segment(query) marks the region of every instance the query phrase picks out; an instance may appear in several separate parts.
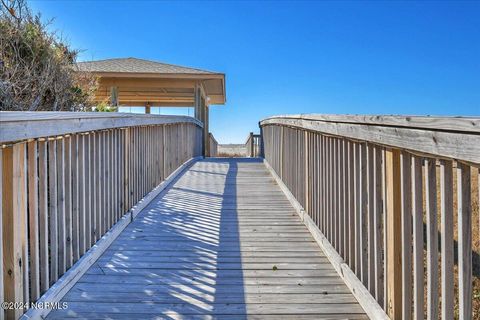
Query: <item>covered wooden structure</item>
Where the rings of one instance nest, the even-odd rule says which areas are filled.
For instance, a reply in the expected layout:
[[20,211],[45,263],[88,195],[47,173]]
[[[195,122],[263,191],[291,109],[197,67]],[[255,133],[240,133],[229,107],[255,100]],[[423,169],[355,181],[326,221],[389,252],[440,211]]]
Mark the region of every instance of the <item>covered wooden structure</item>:
[[204,126],[203,150],[205,156],[209,156],[209,105],[224,105],[226,100],[225,81],[225,74],[153,61],[134,58],[120,58],[83,62],[77,64],[79,72],[90,72],[98,76],[99,84],[95,97],[96,102],[108,101],[114,106],[145,106],[145,113],[150,113],[151,107],[194,107],[196,119],[200,120]]

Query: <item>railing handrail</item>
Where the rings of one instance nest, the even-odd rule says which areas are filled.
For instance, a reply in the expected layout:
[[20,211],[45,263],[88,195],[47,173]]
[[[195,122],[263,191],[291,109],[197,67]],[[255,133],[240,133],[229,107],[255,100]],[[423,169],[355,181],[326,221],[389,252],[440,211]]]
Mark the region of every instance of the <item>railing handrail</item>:
[[209,133],[209,140],[210,138],[209,146],[210,150],[209,151],[209,156],[212,157],[216,157],[218,154],[218,142],[215,138],[213,134],[210,131]]
[[204,125],[198,120],[192,117],[186,116],[131,114],[126,113],[80,112],[28,112],[0,111],[0,143],[11,142],[37,138],[69,134],[115,128],[154,125],[186,123],[193,123],[200,127]]
[[306,130],[320,132],[331,135],[345,137],[355,140],[361,140],[385,146],[399,148],[427,155],[434,155],[439,157],[460,160],[476,164],[480,163],[480,117],[432,117],[410,116],[377,116],[321,115],[303,114],[305,115],[284,115],[271,117],[260,121],[260,126],[277,125],[299,128]]
[[213,134],[210,132],[209,133],[210,139],[211,139],[216,143],[218,144],[218,142],[215,138]]
[[250,134],[247,136],[246,142],[245,140],[245,145],[247,145],[249,143],[250,139],[255,137],[259,137],[262,135],[258,134],[252,134],[254,133]]
[[338,123],[364,125],[372,125],[390,127],[398,127],[414,129],[432,130],[446,132],[463,132],[480,134],[480,116],[418,116],[414,115],[410,116],[406,115],[352,115],[330,114],[293,114],[291,115],[275,115],[262,120],[260,124],[266,123],[275,119],[296,119],[317,121]]

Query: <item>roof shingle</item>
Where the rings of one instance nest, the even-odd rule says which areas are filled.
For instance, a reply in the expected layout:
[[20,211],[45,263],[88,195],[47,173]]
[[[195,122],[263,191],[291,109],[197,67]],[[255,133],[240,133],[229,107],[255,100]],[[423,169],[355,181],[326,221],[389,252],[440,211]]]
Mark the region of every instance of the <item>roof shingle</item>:
[[128,58],[118,58],[94,61],[79,62],[77,64],[79,71],[97,72],[130,73],[144,73],[167,74],[200,74],[198,75],[218,74],[219,73],[199,69],[180,66],[130,57]]

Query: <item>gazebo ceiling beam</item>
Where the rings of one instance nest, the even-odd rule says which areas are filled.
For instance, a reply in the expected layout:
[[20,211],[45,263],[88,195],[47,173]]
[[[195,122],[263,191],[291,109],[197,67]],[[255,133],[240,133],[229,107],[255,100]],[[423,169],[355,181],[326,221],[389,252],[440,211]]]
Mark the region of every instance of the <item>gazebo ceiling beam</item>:
[[[137,97],[143,99],[148,99],[149,97],[154,98],[174,98],[172,99],[179,98],[189,98],[193,99],[194,98],[193,93],[175,93],[151,92],[129,92],[119,91],[119,100],[126,99],[133,97]],[[109,98],[110,95],[102,93],[97,94],[97,96],[100,100],[105,98]]]
[[193,89],[198,81],[187,79],[148,79],[118,78],[100,78],[99,85],[101,87],[109,87],[113,86],[122,87],[128,87],[137,89],[146,87],[149,88],[153,87],[156,88],[174,89],[181,88],[188,88]]
[[[194,106],[193,102],[176,102],[154,101],[148,101],[150,105],[150,107],[194,107]],[[147,103],[147,101],[139,101],[132,100],[130,101],[125,101],[127,102],[121,101],[119,104],[120,107],[145,107]]]

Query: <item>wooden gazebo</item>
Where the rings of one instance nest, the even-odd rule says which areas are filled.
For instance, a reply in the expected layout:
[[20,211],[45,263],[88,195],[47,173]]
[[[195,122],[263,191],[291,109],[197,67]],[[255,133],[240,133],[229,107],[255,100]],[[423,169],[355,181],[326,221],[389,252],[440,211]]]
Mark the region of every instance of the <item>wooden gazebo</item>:
[[209,134],[209,105],[224,105],[226,100],[225,83],[225,74],[153,61],[134,58],[119,58],[103,60],[83,62],[77,64],[79,72],[90,72],[98,76],[99,84],[95,97],[96,102],[108,101],[114,106],[145,106],[145,113],[150,113],[150,107],[194,107],[195,113],[195,118],[199,119],[204,125],[204,145],[205,155],[208,155]]

